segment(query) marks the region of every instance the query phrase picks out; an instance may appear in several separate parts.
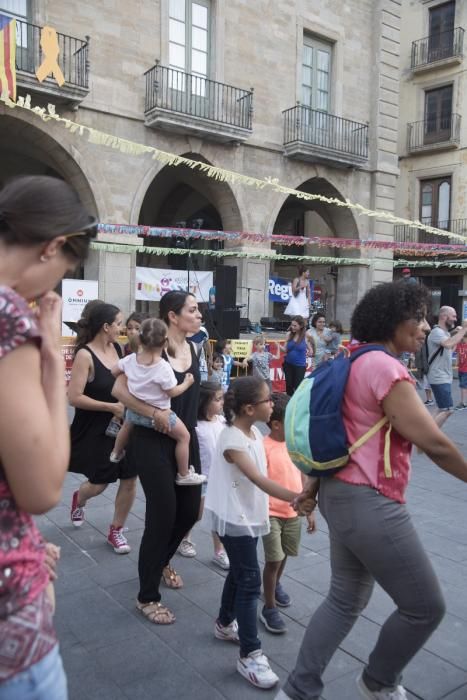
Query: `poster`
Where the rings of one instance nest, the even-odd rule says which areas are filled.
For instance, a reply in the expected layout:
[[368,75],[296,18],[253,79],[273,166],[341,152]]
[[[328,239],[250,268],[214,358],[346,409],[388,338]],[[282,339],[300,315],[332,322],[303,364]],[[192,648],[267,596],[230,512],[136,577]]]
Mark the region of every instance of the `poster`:
[[74,335],[71,329],[66,326],[65,321],[75,322],[79,320],[83,310],[88,301],[98,298],[98,282],[93,280],[62,279],[62,336],[70,336]]
[[[136,284],[135,299],[146,301],[160,301],[161,297],[169,291],[176,290],[182,290],[184,291],[188,289],[188,272],[185,270],[173,270],[153,268],[136,267]],[[205,271],[190,271],[189,276],[189,290],[196,298],[198,302],[208,302],[209,298],[210,290],[213,286],[213,273]]]
[[[269,301],[287,304],[292,295],[292,281],[285,278],[277,277],[269,277]],[[309,280],[310,290],[310,298],[312,302],[320,302],[322,291],[320,286],[315,284],[314,280]]]
[[232,339],[231,344],[232,350],[232,354],[235,359],[242,359],[250,355],[252,351],[252,340],[236,339]]

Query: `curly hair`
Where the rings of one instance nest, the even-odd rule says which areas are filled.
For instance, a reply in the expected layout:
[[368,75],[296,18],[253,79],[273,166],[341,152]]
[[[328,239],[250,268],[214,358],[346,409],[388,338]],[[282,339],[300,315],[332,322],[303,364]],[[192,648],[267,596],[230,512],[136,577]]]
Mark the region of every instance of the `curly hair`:
[[356,306],[351,319],[351,336],[360,342],[386,342],[393,339],[398,326],[405,321],[410,320],[421,322],[426,316],[431,300],[429,289],[421,285],[412,285],[403,280],[394,282],[379,284],[368,291]]

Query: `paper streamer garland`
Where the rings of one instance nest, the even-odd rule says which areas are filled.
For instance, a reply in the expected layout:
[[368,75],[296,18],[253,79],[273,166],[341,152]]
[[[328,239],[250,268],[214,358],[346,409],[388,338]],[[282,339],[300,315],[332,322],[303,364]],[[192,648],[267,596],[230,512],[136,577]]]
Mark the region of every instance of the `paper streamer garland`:
[[208,177],[223,182],[227,182],[231,184],[241,184],[261,190],[268,188],[276,192],[307,201],[317,201],[353,210],[356,214],[384,220],[390,223],[404,225],[431,233],[436,235],[448,237],[467,242],[467,237],[423,224],[419,221],[413,221],[396,216],[388,212],[371,210],[357,203],[332,197],[304,192],[283,186],[277,178],[267,177],[262,180],[257,178],[213,166],[203,162],[197,161],[118,137],[72,121],[57,115],[54,104],[48,104],[47,109],[38,107],[32,107],[30,95],[25,98],[19,97],[16,103],[9,98],[8,94],[4,91],[0,99],[7,107],[24,109],[33,113],[45,122],[52,120],[61,123],[72,133],[76,133],[80,136],[86,135],[90,143],[116,149],[123,153],[130,155],[138,155],[151,154],[152,158],[166,165],[173,166],[183,165],[192,169],[197,169]]

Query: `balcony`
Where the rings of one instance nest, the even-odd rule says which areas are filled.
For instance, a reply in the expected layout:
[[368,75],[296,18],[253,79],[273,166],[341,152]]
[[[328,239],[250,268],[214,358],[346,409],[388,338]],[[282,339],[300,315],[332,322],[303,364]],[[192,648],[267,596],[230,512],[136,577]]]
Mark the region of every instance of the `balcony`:
[[146,72],[145,125],[152,128],[162,129],[183,134],[191,134],[219,142],[243,142],[252,134],[253,90],[248,91],[175,69],[162,66],[157,64]]
[[368,156],[368,125],[346,119],[301,105],[298,105],[284,111],[284,154],[290,158],[333,165],[337,167],[353,167],[366,163]]
[[73,106],[79,105],[89,92],[89,62],[88,57],[89,37],[83,40],[56,32],[60,50],[58,58],[58,62],[66,82],[60,87],[55,79],[50,76],[40,83],[36,75],[36,70],[42,63],[44,57],[40,43],[42,27],[16,18],[16,52],[17,86],[19,94],[32,92],[48,99],[52,98],[55,103],[67,103]]
[[463,57],[464,30],[461,26],[452,30],[435,34],[412,43],[411,60],[411,68],[414,73],[424,72],[433,69],[460,63]]
[[[462,243],[459,239],[442,236],[437,235],[405,225],[396,225],[394,228],[394,239],[396,242],[407,243],[419,242],[420,243],[439,243],[458,244]],[[458,219],[434,222],[431,218],[427,219],[422,218],[421,223],[457,234],[467,236],[467,219]]]
[[445,150],[459,147],[460,137],[460,132],[461,116],[457,114],[452,114],[445,117],[435,117],[421,121],[409,123],[407,133],[407,147],[408,153],[412,153]]

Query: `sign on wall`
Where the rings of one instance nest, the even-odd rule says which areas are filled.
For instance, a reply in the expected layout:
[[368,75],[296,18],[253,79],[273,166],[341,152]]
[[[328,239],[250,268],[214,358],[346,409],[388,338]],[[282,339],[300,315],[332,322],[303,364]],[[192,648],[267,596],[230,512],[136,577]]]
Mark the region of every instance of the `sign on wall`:
[[209,292],[213,285],[213,273],[205,271],[190,271],[188,281],[188,272],[183,270],[174,270],[140,267],[136,267],[136,284],[135,299],[146,301],[160,301],[161,297],[166,293],[173,290],[187,290],[189,281],[189,290],[196,298],[198,302],[208,302],[209,298]]
[[98,281],[90,280],[62,279],[62,335],[67,336],[75,335],[65,324],[66,321],[75,322],[79,320],[86,304],[91,300],[98,298]]

